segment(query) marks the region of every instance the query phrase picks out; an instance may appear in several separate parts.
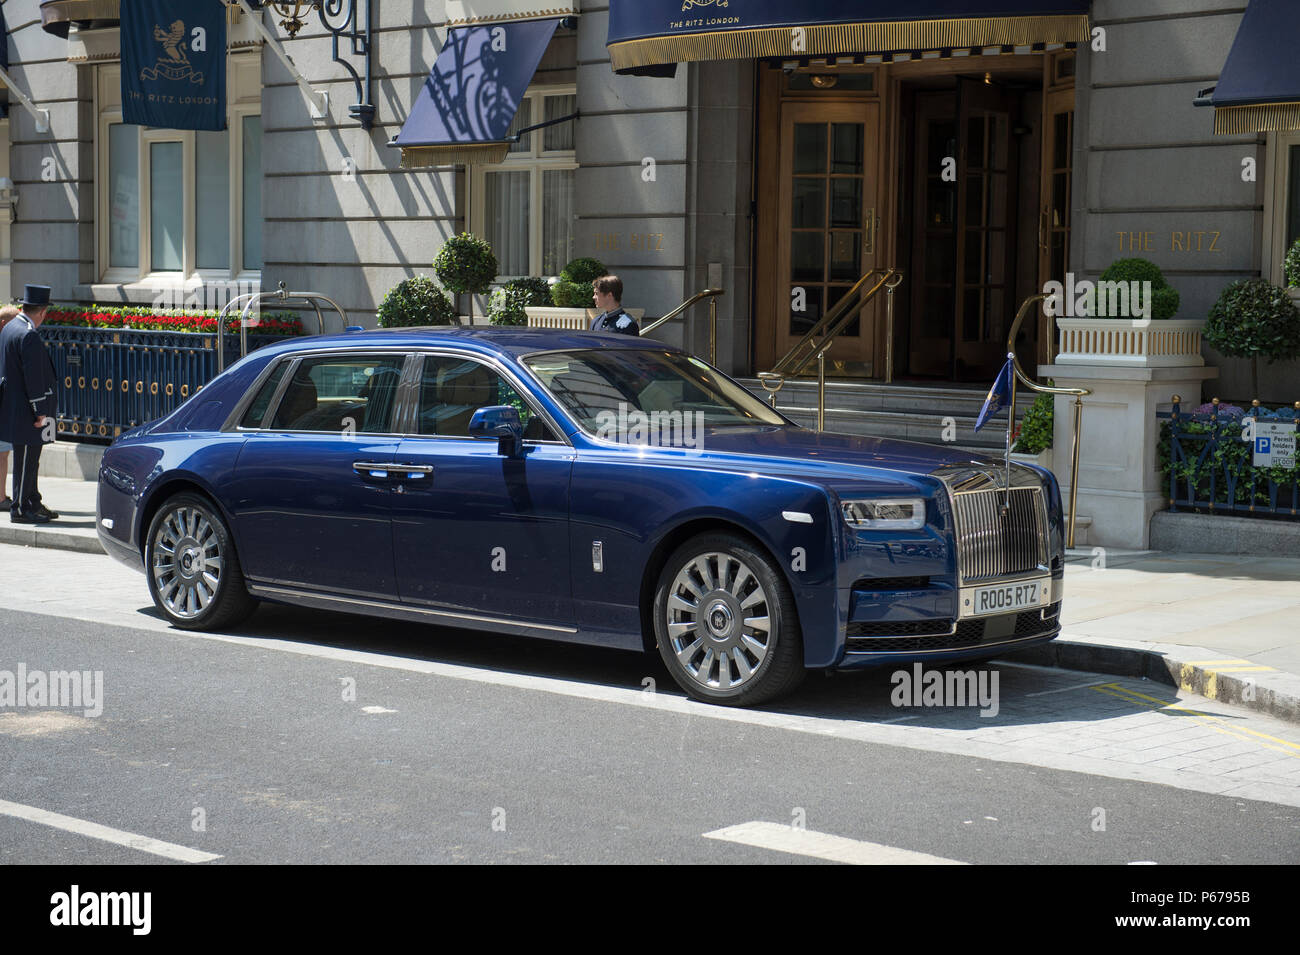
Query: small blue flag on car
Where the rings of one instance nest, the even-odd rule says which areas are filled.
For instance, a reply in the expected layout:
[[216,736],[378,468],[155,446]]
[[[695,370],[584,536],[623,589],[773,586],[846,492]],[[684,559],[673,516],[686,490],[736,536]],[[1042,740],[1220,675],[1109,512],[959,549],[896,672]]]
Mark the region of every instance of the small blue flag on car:
[[1011,399],[1014,373],[1012,365],[1013,359],[1009,356],[989,391],[974,428],[977,432],[994,416],[1009,405]]

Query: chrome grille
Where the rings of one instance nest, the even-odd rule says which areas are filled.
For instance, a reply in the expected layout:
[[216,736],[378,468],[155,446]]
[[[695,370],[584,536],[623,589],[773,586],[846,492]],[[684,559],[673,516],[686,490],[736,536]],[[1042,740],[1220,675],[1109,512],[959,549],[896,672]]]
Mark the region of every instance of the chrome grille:
[[964,583],[969,583],[1028,573],[1048,565],[1048,531],[1045,500],[1041,487],[1020,486],[1010,488],[1008,511],[1002,514],[1006,492],[999,488],[953,493],[959,570]]

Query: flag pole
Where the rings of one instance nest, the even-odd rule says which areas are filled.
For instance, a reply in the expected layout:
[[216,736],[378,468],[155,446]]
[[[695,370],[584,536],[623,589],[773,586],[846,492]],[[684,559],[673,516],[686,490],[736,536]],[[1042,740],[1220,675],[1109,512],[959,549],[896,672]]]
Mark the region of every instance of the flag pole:
[[[1004,486],[1004,499],[1002,510],[1004,515],[1009,512],[1009,496],[1011,476],[1011,457],[1012,435],[1016,405],[1016,395],[1017,377],[1013,369],[1010,378],[1011,387],[1005,445],[1005,462],[1006,472]],[[1014,353],[1009,353],[1007,357],[1008,361],[1014,361]]]

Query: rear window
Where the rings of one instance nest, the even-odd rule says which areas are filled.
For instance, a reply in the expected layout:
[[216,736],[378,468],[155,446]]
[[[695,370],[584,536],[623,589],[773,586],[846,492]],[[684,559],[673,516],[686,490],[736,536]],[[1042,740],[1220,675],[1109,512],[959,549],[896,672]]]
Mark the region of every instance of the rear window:
[[272,420],[271,428],[277,430],[348,433],[387,433],[392,431],[392,418],[404,360],[402,355],[380,356],[331,356],[304,360],[297,365]]
[[271,401],[290,363],[283,359],[266,380],[257,393],[242,419],[239,427],[246,428],[260,428]]

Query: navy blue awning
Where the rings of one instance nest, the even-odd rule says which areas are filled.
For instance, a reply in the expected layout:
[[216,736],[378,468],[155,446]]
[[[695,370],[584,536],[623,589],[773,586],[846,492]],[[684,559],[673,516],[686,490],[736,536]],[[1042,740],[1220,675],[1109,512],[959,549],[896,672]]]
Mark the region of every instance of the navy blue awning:
[[445,43],[400,133],[389,145],[401,148],[403,167],[476,162],[498,162],[504,159],[511,144],[505,139],[524,94],[560,21],[559,19],[539,19],[449,28]]
[[1082,42],[1088,40],[1088,0],[885,0],[742,0],[610,0],[608,46],[615,71],[674,62],[738,58],[823,56],[959,49],[990,46],[1013,47],[1038,44]]
[[1296,57],[1295,44],[1300,35],[1300,5],[1294,0],[1250,0],[1216,86],[1198,96],[1197,105],[1215,106],[1215,133],[1229,134],[1300,129],[1300,58]]

